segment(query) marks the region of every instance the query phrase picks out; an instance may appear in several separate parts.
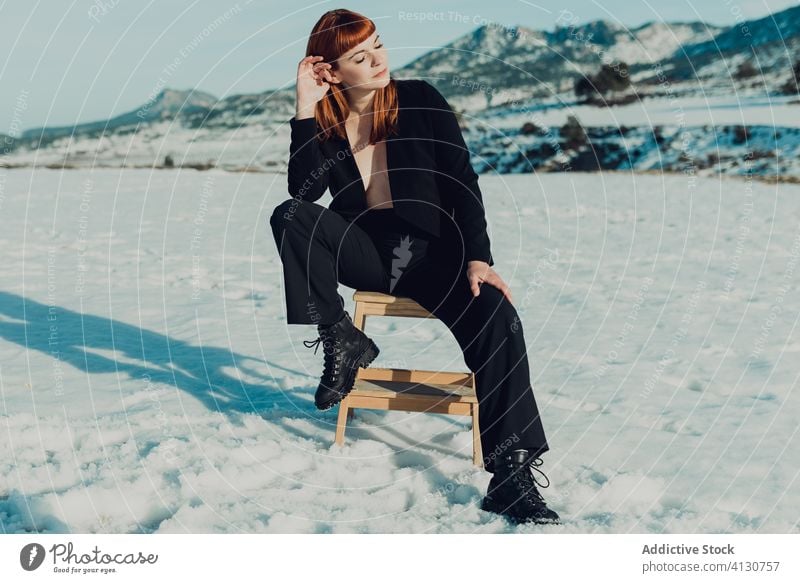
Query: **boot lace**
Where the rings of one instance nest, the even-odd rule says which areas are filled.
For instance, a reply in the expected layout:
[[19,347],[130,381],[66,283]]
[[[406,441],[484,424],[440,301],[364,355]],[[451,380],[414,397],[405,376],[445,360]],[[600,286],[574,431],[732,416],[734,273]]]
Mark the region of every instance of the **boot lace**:
[[326,329],[320,330],[318,338],[314,340],[303,340],[304,345],[309,348],[314,347],[314,355],[321,344],[323,347],[323,351],[325,355],[324,362],[323,378],[328,378],[331,383],[334,383],[341,370],[341,338],[334,334],[330,334]]
[[[524,499],[528,502],[538,507],[545,505],[544,499],[535,486],[545,488],[550,486],[549,479],[543,471],[539,468],[544,461],[540,458],[535,458],[527,461],[519,468],[511,474],[511,478],[513,482],[524,494]],[[543,484],[537,481],[535,476],[531,470],[538,471],[544,478],[547,484]]]

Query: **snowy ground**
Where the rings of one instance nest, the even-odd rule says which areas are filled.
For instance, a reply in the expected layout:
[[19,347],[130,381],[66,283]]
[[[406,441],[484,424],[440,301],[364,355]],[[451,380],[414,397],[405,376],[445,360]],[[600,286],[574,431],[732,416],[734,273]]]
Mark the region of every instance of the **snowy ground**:
[[[562,527],[511,526],[503,519],[477,509],[490,475],[472,466],[468,419],[425,414],[358,411],[343,449],[332,444],[337,409],[320,414],[312,402],[323,360],[300,342],[317,337],[312,327],[285,325],[281,265],[266,222],[273,207],[285,197],[285,176],[145,170],[65,171],[20,169],[0,172],[0,205],[5,222],[0,238],[0,388],[3,437],[0,441],[0,525],[4,532],[668,532],[799,532],[798,335],[800,232],[800,186],[618,173],[482,177],[497,270],[509,282],[525,331],[535,389],[551,447],[543,467],[553,484],[542,492],[567,523]],[[367,328],[382,349],[377,364],[466,370],[454,340],[441,322],[375,318]],[[351,308],[352,289],[340,289]]]
[[797,127],[800,123],[798,113],[797,96],[772,96],[761,93],[753,94],[743,93],[739,94],[688,96],[671,96],[642,99],[626,105],[610,107],[600,107],[585,105],[573,105],[566,107],[555,104],[533,108],[522,108],[520,112],[505,110],[486,116],[486,123],[493,127],[503,127],[518,128],[528,121],[547,126],[559,127],[566,122],[569,115],[575,115],[584,127],[601,126],[636,126],[679,125],[684,126],[723,125],[767,125],[775,127]]

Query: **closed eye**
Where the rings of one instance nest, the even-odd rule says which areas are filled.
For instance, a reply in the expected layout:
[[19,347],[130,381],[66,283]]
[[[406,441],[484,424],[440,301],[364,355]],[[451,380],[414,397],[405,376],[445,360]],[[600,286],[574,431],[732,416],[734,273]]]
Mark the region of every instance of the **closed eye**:
[[[357,62],[358,64],[363,63],[366,59],[365,57],[358,61]],[[382,44],[378,44],[380,45],[376,45],[375,48],[381,48],[385,45]]]

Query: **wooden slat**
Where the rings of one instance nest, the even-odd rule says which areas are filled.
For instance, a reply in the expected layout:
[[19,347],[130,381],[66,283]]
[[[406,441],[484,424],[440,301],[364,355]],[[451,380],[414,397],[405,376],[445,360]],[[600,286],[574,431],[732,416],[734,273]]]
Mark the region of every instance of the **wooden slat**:
[[351,394],[346,398],[349,407],[355,408],[433,413],[466,416],[470,416],[472,405],[468,403],[445,400],[432,400],[428,398],[409,397],[385,398]]
[[361,306],[365,314],[386,316],[407,317],[433,318],[435,316],[429,312],[415,301],[409,298],[395,296],[378,292],[366,291],[355,291],[353,297],[357,306]]
[[356,380],[384,381],[418,383],[441,385],[451,385],[455,387],[469,387],[474,389],[474,374],[465,372],[414,370],[391,368],[369,367],[371,368],[358,368]]
[[404,304],[400,305],[369,303],[360,304],[363,308],[364,314],[382,316],[405,317],[430,318],[436,317],[418,305]]
[[436,384],[392,381],[374,381],[358,379],[349,395],[358,395],[389,399],[400,397],[416,399],[424,399],[432,401],[443,400],[448,400],[466,403],[477,403],[477,398],[472,387],[466,386],[459,387],[457,386]]
[[355,291],[353,297],[354,301],[370,303],[394,303],[398,304],[405,303],[417,303],[410,298],[373,291],[361,291]]

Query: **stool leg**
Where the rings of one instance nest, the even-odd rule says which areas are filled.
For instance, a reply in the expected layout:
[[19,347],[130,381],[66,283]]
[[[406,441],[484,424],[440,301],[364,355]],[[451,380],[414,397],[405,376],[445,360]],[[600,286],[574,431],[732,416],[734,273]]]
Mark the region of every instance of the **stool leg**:
[[[355,327],[363,332],[366,323],[365,303],[357,300],[355,302],[355,308],[353,318],[353,323]],[[348,407],[347,418],[352,420],[354,417],[354,409]],[[363,370],[359,367],[356,372],[356,381],[360,378]]]
[[473,445],[473,464],[482,468],[483,466],[478,418],[478,404],[471,404],[471,415],[473,423],[472,433]]
[[363,303],[364,302],[356,301],[355,308],[352,320],[355,327],[363,332],[365,327],[365,322],[366,316]]
[[355,408],[348,408],[347,417],[348,419],[352,419],[354,418]]
[[344,444],[344,437],[348,415],[349,408],[346,403],[347,399],[344,399],[339,405],[339,410],[337,420],[337,426],[335,436],[335,443],[341,446]]

